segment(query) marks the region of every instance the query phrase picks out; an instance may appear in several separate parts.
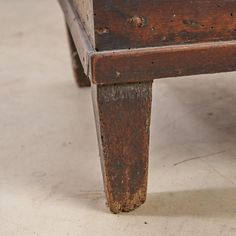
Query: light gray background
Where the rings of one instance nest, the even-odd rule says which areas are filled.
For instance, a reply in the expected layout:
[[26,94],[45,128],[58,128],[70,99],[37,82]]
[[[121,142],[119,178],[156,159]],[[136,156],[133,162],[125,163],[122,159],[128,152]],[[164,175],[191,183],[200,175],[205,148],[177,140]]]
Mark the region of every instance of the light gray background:
[[129,214],[111,215],[105,205],[95,129],[92,107],[90,89],[78,89],[73,79],[63,15],[56,1],[42,0],[0,0],[0,236],[7,236],[55,236],[74,236],[163,235],[183,236],[208,235],[236,235],[236,74],[233,73],[161,80],[155,82],[153,88],[153,104],[150,153],[149,195],[146,205]]

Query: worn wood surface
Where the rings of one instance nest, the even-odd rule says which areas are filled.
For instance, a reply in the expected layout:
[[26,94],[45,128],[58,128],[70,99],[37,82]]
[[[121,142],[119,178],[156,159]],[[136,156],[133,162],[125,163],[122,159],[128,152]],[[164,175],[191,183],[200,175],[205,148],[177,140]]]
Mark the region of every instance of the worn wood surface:
[[212,42],[224,40],[224,41],[236,39],[236,0],[156,0],[133,0],[129,1],[119,0],[58,0],[63,1],[70,2],[75,10],[79,15],[83,26],[93,46],[97,51],[134,48],[194,43],[203,42]]
[[212,73],[232,71],[236,70],[236,41],[230,41],[226,42],[204,43],[198,44],[147,48],[134,50],[123,50],[112,52],[105,52],[94,54],[92,57],[92,77],[93,83],[100,84],[126,83],[130,82],[145,81],[161,78],[182,76]]
[[74,75],[77,83],[79,87],[83,87],[90,86],[90,81],[89,79],[84,72],[83,66],[82,65],[76,48],[72,37],[69,29],[67,25],[67,31],[69,46],[70,48],[71,58],[73,70]]
[[68,27],[70,31],[77,50],[82,65],[84,69],[85,74],[88,75],[89,73],[90,56],[94,51],[94,50],[86,32],[85,31],[78,14],[74,8],[72,4],[71,0],[58,0],[64,13],[66,22]]
[[122,49],[179,44],[225,40],[229,40],[236,39],[236,0],[147,0],[131,0],[127,1],[121,0],[94,0],[93,3],[95,32],[95,44],[98,51],[107,50]]
[[93,0],[66,0],[68,1],[72,1],[72,3],[75,9],[78,13],[80,17],[81,21],[90,40],[93,46],[95,47],[94,22],[93,4]]
[[[145,48],[108,51],[97,52],[92,47],[86,33],[81,26],[80,20],[68,2],[64,0],[59,0],[62,4],[63,9],[80,58],[86,75],[96,84],[111,84],[135,82],[151,80],[161,78],[180,76],[214,73],[232,71],[236,70],[236,40],[199,43],[180,45],[173,45],[153,47],[145,47]],[[229,0],[228,3],[232,3],[232,0]]]
[[[86,75],[96,84],[109,84],[126,83],[151,80],[161,78],[190,75],[223,72],[232,71],[236,70],[236,40],[184,44],[153,47],[147,47],[135,49],[116,50],[112,50],[97,52],[91,45],[86,33],[83,28],[79,18],[69,1],[64,0],[60,0],[63,9],[74,41]],[[231,4],[235,0],[231,0],[226,3],[219,6],[219,11],[224,8],[225,4]],[[203,1],[192,1],[194,5]],[[213,4],[211,0],[204,1]],[[224,31],[218,34],[224,36]],[[224,22],[226,30],[228,25]],[[159,3],[167,1],[156,1]]]
[[[121,211],[130,211],[141,205],[146,199],[148,165],[149,132],[151,108],[151,96],[152,80],[160,78],[231,71],[236,70],[236,0],[131,0],[127,1],[121,0],[87,0],[59,0],[61,5],[74,42],[71,47],[73,52],[76,48],[85,73],[92,81],[93,98],[105,190],[108,204],[112,212],[117,213]],[[91,14],[82,9],[93,9],[94,21],[94,36],[91,32]],[[75,66],[80,65],[77,55],[74,53]]]
[[141,205],[146,199],[148,165],[149,143],[149,133],[152,93],[152,82],[140,83],[124,85],[100,86],[93,85],[93,96],[94,106],[100,151],[101,161],[103,173],[105,190],[108,204],[112,212],[117,213],[121,211],[130,211]]

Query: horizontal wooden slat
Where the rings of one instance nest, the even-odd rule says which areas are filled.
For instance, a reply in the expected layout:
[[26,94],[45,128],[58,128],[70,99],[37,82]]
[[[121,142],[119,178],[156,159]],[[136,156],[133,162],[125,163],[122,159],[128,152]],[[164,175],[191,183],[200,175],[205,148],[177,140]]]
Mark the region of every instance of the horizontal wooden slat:
[[236,0],[147,0],[131,0],[127,1],[121,0],[93,0],[95,32],[95,40],[96,48],[100,51],[104,50],[136,48],[154,46],[160,46],[178,44],[205,42],[236,39]]
[[100,84],[126,83],[133,82],[146,81],[161,78],[182,76],[191,75],[212,73],[233,71],[236,70],[236,41],[227,41],[225,42],[199,43],[199,44],[169,46],[145,48],[141,49],[108,51],[94,54],[91,59],[92,71],[91,71],[93,83]]

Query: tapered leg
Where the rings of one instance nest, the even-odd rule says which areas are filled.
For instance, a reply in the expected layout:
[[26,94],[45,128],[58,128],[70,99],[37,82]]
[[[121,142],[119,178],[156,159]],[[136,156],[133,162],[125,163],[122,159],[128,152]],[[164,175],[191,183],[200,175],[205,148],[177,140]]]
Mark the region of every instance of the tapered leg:
[[118,213],[122,211],[127,212],[133,210],[145,202],[147,189],[148,162],[149,148],[149,131],[151,110],[152,90],[152,82],[116,85],[93,85],[92,89],[94,106],[100,153],[104,184],[108,205],[113,213]]
[[73,69],[74,75],[77,83],[79,87],[83,87],[90,86],[90,82],[88,77],[85,75],[84,70],[81,63],[79,56],[72,37],[70,31],[67,26],[68,37],[71,54]]

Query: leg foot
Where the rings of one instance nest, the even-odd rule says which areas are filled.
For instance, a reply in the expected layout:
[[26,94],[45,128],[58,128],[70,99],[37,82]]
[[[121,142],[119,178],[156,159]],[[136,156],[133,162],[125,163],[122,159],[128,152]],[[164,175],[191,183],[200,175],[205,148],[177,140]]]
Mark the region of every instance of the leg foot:
[[152,90],[152,81],[145,83],[140,83],[120,85],[93,85],[92,90],[98,137],[102,169],[104,182],[104,186],[108,205],[113,213],[128,212],[133,210],[145,202],[146,198],[147,188],[148,162],[149,146],[149,131],[151,110]]

